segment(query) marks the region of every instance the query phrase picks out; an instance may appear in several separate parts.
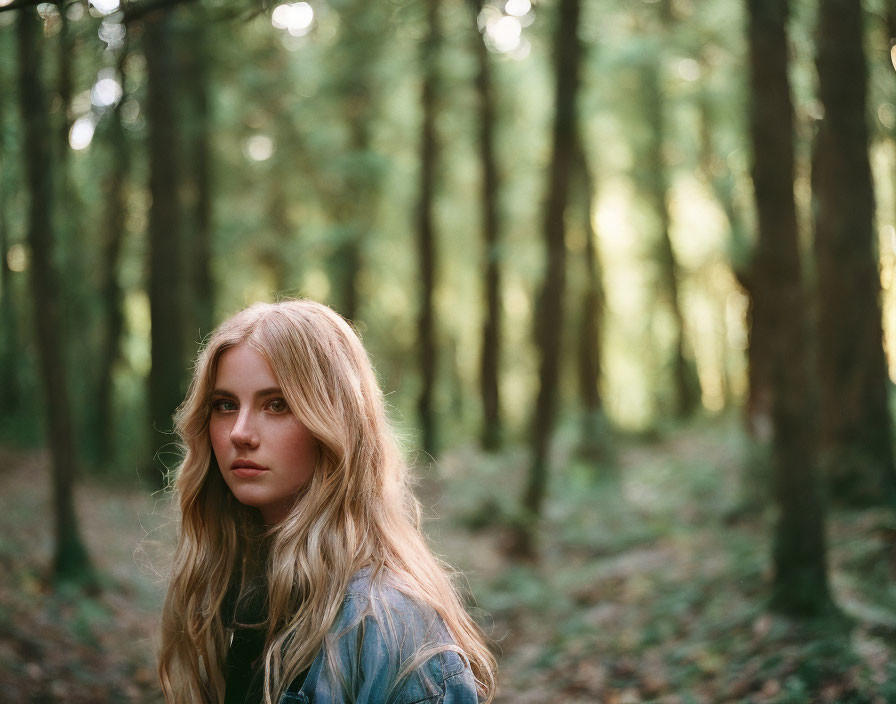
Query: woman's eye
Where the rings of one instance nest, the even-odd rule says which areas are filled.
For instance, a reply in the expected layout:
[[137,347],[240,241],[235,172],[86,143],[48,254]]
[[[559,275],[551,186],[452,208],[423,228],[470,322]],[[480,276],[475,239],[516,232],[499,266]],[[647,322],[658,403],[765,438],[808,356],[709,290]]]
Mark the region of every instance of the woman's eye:
[[284,412],[288,410],[288,406],[283,399],[273,399],[268,402],[268,409],[273,412],[278,413]]
[[223,412],[231,411],[236,409],[236,404],[232,400],[226,399],[218,399],[212,402],[212,408],[214,411]]

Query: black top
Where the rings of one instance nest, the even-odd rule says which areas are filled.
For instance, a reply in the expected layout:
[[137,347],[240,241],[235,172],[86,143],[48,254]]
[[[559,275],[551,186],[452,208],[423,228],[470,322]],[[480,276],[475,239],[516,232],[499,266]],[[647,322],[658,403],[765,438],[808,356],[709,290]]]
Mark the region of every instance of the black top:
[[[235,628],[225,667],[225,704],[261,704],[263,700],[264,668],[263,658],[266,632],[265,626],[252,627],[240,626]],[[304,671],[291,683],[290,690],[296,691],[302,686],[310,668]]]
[[225,704],[260,704],[263,699],[263,657],[266,633],[264,628],[239,627],[235,630],[227,658],[225,672]]
[[[256,578],[241,597],[234,597],[233,592],[239,592],[239,587],[234,587],[225,599],[225,611],[233,613],[230,622],[234,633],[227,655],[225,669],[225,704],[262,704],[264,683],[264,651],[267,633],[267,591],[262,580]],[[296,691],[303,683],[309,670],[304,670],[290,685],[289,690]]]
[[263,657],[267,631],[266,617],[267,613],[267,591],[262,579],[254,579],[240,596],[238,586],[233,584],[225,600],[224,613],[230,612],[229,620],[233,634],[225,665],[225,704],[261,704],[263,697],[264,664]]

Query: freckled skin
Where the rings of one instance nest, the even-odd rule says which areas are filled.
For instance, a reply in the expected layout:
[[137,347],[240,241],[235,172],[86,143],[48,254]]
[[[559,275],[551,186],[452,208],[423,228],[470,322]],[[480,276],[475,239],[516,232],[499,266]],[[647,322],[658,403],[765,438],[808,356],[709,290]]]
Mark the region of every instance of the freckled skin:
[[[294,498],[310,479],[316,466],[318,454],[316,443],[309,432],[290,411],[272,371],[265,359],[247,344],[243,343],[224,351],[219,358],[213,393],[209,432],[212,448],[223,477],[236,499],[245,505],[257,508],[266,524],[272,525],[283,519],[293,504]],[[231,466],[241,460],[248,460],[266,469],[255,476],[238,476]]]

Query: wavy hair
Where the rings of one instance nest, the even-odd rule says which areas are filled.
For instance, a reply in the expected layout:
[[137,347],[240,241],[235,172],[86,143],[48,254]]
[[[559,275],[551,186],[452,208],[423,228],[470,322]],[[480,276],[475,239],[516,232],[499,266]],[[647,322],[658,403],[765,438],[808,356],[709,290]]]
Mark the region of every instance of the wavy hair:
[[[163,609],[159,676],[167,704],[221,703],[224,699],[224,668],[237,604],[258,596],[258,584],[264,585],[266,643],[264,653],[264,702],[272,704],[314,660],[338,614],[350,577],[363,567],[370,567],[374,584],[385,575],[402,592],[437,611],[470,665],[481,697],[490,702],[494,696],[496,663],[479,628],[467,613],[444,565],[433,556],[420,530],[420,507],[409,486],[407,466],[386,416],[384,400],[366,352],[353,328],[330,308],[304,299],[254,304],[225,321],[213,333],[197,359],[188,395],[174,417],[185,455],[171,482],[181,521],[170,582]],[[211,399],[219,358],[225,350],[245,342],[267,360],[291,410],[319,445],[318,465],[286,518],[273,527],[264,527],[256,511],[235,501],[217,468],[209,438]]]

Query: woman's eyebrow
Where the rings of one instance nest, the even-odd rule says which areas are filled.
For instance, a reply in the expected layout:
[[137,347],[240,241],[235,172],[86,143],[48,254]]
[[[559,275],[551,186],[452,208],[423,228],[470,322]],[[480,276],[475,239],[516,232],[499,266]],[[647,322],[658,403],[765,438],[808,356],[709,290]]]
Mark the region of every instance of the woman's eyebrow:
[[263,389],[256,392],[255,395],[257,397],[269,396],[271,395],[282,394],[282,389],[279,387],[272,387]]
[[[256,391],[254,395],[257,397],[263,397],[273,395],[282,394],[282,389],[279,387],[270,387]],[[223,396],[232,398],[236,398],[236,394],[226,389],[214,389],[212,392],[212,396]]]

